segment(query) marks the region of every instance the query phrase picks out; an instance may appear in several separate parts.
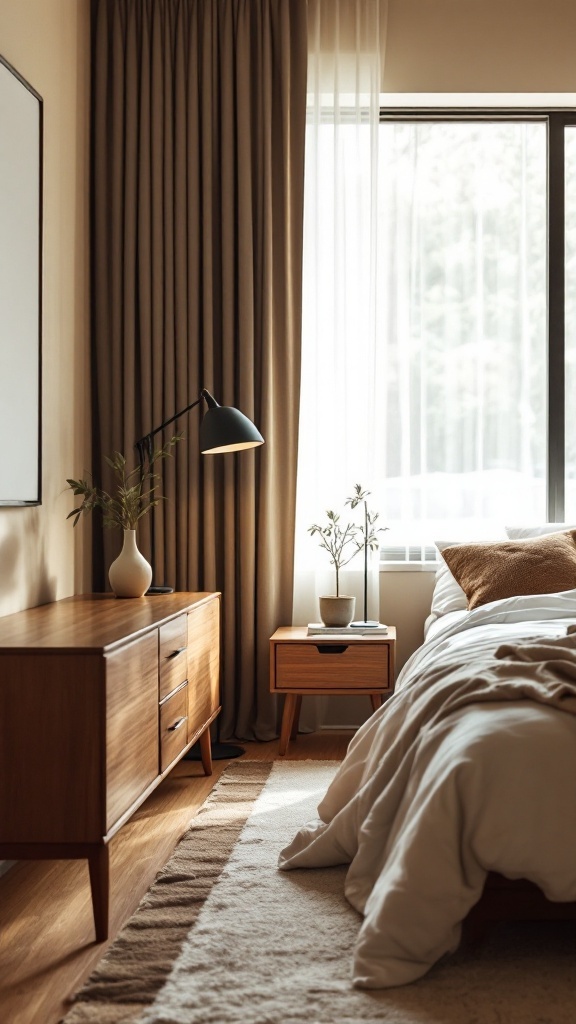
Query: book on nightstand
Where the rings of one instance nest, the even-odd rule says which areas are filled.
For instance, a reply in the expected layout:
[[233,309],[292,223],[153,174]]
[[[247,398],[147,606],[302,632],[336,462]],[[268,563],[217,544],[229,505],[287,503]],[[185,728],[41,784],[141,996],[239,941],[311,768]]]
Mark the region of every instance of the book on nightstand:
[[309,623],[307,629],[307,636],[319,635],[336,636],[352,636],[365,637],[383,635],[387,633],[388,629],[387,625],[380,623],[376,626],[372,627],[358,626],[336,627],[327,627],[320,623]]

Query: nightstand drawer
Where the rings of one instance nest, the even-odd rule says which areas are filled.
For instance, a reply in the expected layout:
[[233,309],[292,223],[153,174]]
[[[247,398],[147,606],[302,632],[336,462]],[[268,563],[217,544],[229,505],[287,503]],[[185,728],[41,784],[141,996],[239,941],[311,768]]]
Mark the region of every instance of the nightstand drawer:
[[185,747],[187,743],[187,706],[188,700],[187,683],[175,693],[163,702],[160,706],[160,773],[165,770]]
[[183,614],[168,622],[160,627],[159,652],[159,699],[161,700],[187,679],[187,644],[188,628],[187,615]]
[[275,652],[276,662],[275,680],[277,690],[294,689],[304,691],[308,689],[346,689],[357,688],[371,691],[391,689],[390,656],[390,646],[383,642],[372,643],[357,640],[350,642],[313,642],[276,644]]

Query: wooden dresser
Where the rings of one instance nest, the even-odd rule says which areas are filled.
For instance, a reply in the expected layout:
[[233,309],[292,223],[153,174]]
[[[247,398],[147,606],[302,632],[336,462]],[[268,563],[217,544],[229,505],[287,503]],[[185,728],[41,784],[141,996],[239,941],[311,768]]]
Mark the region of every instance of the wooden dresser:
[[209,726],[219,712],[220,630],[220,595],[216,593],[178,593],[120,600],[110,595],[77,596],[0,618],[0,858],[23,859],[88,858],[97,942],[107,939],[109,891],[108,842],[195,741],[199,740],[205,774],[212,770]]

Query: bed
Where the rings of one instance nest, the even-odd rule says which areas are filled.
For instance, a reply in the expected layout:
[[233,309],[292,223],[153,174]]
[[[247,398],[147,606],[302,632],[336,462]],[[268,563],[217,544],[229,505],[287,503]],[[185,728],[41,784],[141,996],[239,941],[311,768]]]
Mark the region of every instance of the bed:
[[433,964],[459,946],[464,921],[515,913],[573,914],[576,897],[576,530],[559,528],[557,524],[522,533],[509,529],[507,539],[488,544],[438,543],[442,556],[424,642],[401,670],[393,697],[358,730],[312,822],[305,823],[279,857],[281,870],[348,864],[344,895],[363,917],[354,953],[353,983],[360,988],[383,988],[410,983],[425,974]]

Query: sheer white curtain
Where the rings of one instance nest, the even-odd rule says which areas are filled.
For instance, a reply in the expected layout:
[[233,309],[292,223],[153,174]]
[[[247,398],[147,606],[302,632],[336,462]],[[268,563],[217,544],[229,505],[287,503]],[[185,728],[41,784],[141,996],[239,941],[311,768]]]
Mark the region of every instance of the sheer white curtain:
[[[357,483],[370,491],[369,507],[378,511],[378,495],[375,489],[376,449],[373,442],[378,399],[376,361],[382,358],[375,347],[377,275],[378,122],[385,11],[383,0],[309,0],[309,60],[305,184],[302,379],[297,496],[295,574],[293,622],[300,624],[319,620],[318,595],[335,593],[335,575],[327,554],[307,532],[311,523],[325,523],[327,509],[341,511],[343,521],[362,519],[362,506],[353,513],[343,506]],[[340,592],[356,595],[356,619],[364,618],[364,563],[361,551],[340,575]],[[371,564],[367,618],[379,619],[377,564]]]

